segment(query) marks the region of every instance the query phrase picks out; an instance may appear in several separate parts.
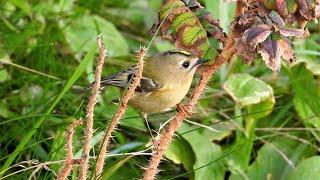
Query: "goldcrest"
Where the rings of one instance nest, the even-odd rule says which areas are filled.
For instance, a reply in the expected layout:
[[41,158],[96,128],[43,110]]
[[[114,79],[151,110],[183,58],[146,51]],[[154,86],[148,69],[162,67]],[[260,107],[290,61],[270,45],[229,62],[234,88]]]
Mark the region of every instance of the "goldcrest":
[[[202,60],[188,52],[184,51],[166,51],[155,55],[144,61],[144,65],[143,72],[140,84],[135,91],[136,91],[135,95],[130,99],[129,104],[135,108],[141,111],[142,114],[147,114],[167,111],[176,105],[185,97],[189,90],[192,82],[193,77],[196,71],[197,67],[206,61]],[[102,78],[101,83],[102,88],[108,85],[112,85],[124,89],[128,87],[128,83],[130,83],[135,71],[136,65],[130,68],[110,76],[106,78]]]

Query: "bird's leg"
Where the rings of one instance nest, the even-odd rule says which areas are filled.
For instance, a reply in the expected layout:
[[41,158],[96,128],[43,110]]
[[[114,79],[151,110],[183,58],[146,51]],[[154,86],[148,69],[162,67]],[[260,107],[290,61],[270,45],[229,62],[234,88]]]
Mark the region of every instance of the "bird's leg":
[[145,122],[145,124],[151,136],[154,147],[157,148],[157,143],[154,137],[153,136],[152,131],[148,122],[148,120],[147,113],[143,113],[142,111],[141,115]]
[[188,109],[188,106],[180,103],[178,104],[177,105],[177,109],[178,111],[183,113],[183,115],[184,113],[186,117],[191,117],[192,113],[193,114],[192,110]]

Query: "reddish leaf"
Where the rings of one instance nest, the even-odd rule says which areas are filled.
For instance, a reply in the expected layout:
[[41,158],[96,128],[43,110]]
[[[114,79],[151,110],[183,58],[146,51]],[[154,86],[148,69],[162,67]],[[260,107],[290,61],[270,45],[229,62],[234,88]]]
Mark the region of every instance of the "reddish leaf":
[[294,50],[293,50],[290,42],[289,39],[285,38],[280,40],[279,39],[278,43],[280,47],[282,50],[282,58],[290,63],[293,63],[295,60]]
[[268,25],[263,24],[255,26],[254,26],[244,32],[243,37],[243,41],[248,43],[251,46],[249,47],[255,49],[258,44],[266,40],[266,39],[270,34],[272,31],[271,32],[271,27]]
[[268,15],[269,18],[274,22],[273,24],[279,27],[284,27],[285,25],[285,23],[282,17],[275,11],[271,11]]
[[276,4],[278,12],[282,17],[284,17],[288,16],[289,13],[288,10],[286,2],[286,0],[276,0]]
[[243,40],[243,38],[236,38],[235,40],[235,44],[236,54],[240,57],[241,57],[244,62],[246,63],[250,63],[254,60],[255,60],[257,56],[257,53],[256,49],[250,48]]
[[280,70],[281,60],[280,58],[282,53],[281,50],[280,45],[279,47],[278,41],[271,40],[271,38],[268,38],[263,44],[262,48],[259,51],[260,55],[261,53],[262,58],[267,66],[267,67],[271,69],[272,71],[277,72]]
[[308,36],[308,32],[307,31],[302,29],[286,28],[279,28],[279,32],[282,36],[289,37],[305,38]]

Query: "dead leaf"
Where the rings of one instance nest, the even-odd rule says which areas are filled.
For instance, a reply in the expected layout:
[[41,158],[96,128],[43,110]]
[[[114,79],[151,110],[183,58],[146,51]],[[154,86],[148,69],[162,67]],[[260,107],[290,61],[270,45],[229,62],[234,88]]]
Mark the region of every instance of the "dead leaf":
[[248,47],[247,43],[243,41],[243,38],[236,38],[235,41],[235,45],[236,53],[244,62],[248,64],[250,63],[257,58],[257,52],[255,48],[254,49],[249,47]]
[[272,23],[279,27],[284,27],[285,25],[285,23],[282,17],[275,11],[271,11],[268,15],[268,16],[272,21],[273,22],[275,23]]
[[289,37],[305,38],[309,35],[308,34],[307,31],[302,29],[288,28],[279,28],[279,32],[282,36]]
[[273,72],[277,72],[280,70],[281,64],[281,57],[282,51],[278,43],[278,41],[273,40],[272,41],[270,37],[263,43],[261,50],[260,48],[259,53],[261,54],[262,58],[269,69],[270,68]]
[[282,58],[290,63],[291,63],[295,62],[296,58],[295,57],[294,51],[292,47],[289,39],[285,38],[278,40],[278,43],[280,47],[282,50],[282,55],[281,53]]
[[243,33],[243,41],[248,43],[250,46],[250,48],[255,49],[258,44],[266,40],[266,38],[270,35],[272,31],[270,26],[268,25],[263,24],[255,26],[254,26],[250,28]]

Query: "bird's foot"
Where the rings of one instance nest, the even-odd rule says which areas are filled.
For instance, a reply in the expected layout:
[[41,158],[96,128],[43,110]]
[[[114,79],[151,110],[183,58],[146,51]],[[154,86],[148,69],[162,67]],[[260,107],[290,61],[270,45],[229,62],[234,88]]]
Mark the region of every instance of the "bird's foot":
[[191,110],[189,105],[179,104],[181,103],[177,104],[177,108],[179,112],[183,113],[186,117],[191,117],[193,113],[193,111]]

